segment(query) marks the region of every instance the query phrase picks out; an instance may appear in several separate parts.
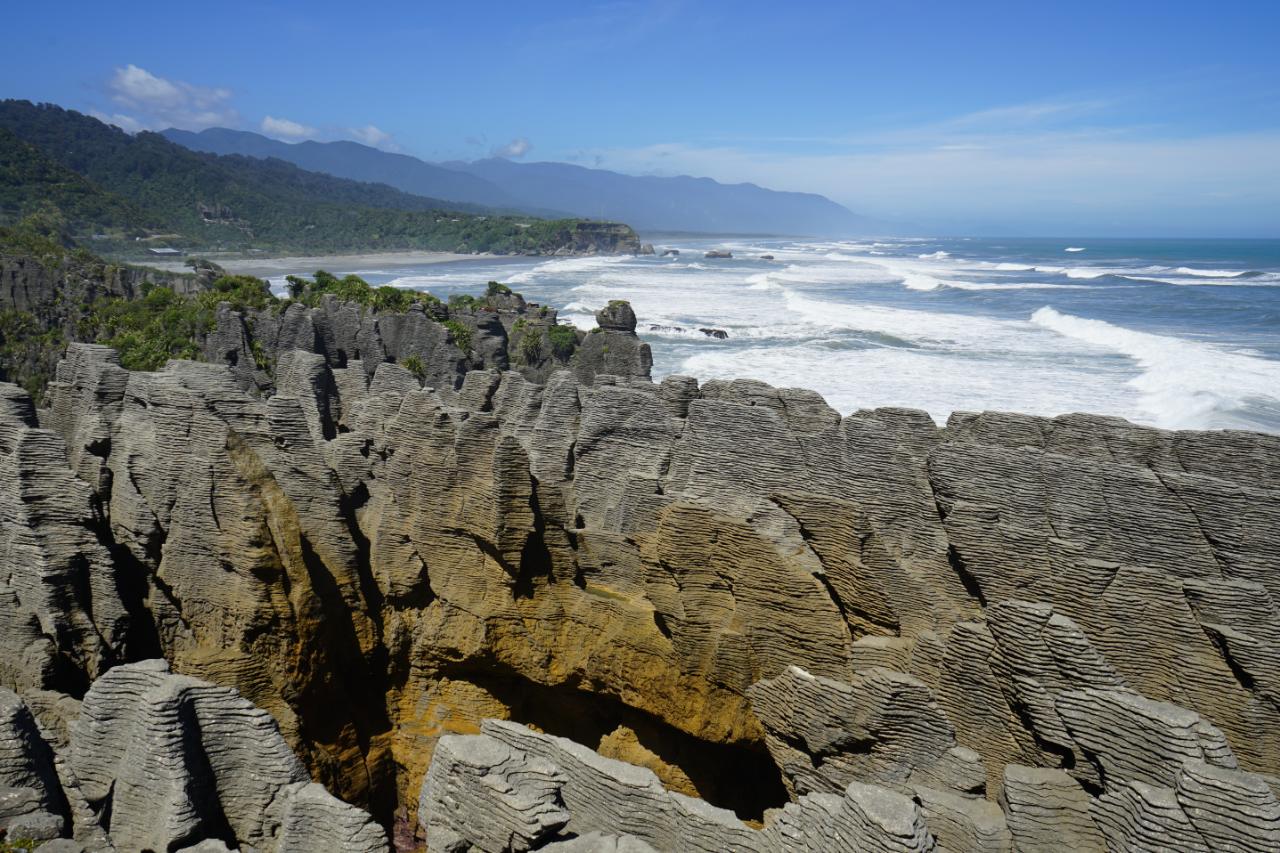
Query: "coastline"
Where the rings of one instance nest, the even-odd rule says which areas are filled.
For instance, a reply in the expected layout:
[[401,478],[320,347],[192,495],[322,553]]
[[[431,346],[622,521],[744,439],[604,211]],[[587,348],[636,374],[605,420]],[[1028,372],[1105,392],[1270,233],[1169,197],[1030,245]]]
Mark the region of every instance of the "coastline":
[[[391,267],[405,267],[471,261],[489,261],[501,256],[486,253],[476,254],[464,254],[445,252],[398,251],[368,253],[225,259],[209,258],[230,273],[252,275],[263,277],[302,273],[309,274],[319,269],[349,270],[368,266]],[[180,261],[151,261],[147,259],[142,265],[170,272],[185,272],[190,270]]]

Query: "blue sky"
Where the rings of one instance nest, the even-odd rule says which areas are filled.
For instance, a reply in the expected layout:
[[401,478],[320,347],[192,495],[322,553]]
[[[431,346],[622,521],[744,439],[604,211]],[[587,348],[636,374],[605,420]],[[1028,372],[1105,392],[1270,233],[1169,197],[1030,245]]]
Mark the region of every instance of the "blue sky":
[[0,96],[47,101],[109,117],[126,128],[225,125],[266,132],[281,138],[353,138],[435,160],[503,155],[530,160],[563,160],[635,173],[692,174],[825,194],[861,213],[958,233],[1280,235],[1280,2],[913,2],[637,2],[442,3],[21,3],[5,11],[6,57]]

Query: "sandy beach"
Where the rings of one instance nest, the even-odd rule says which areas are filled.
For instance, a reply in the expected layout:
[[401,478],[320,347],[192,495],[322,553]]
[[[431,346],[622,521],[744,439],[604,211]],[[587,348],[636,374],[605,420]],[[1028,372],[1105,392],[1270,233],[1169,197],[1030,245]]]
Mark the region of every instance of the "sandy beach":
[[[337,272],[346,272],[369,267],[406,267],[465,261],[478,261],[491,260],[496,256],[489,254],[462,254],[443,252],[426,252],[405,251],[399,252],[282,257],[274,258],[239,258],[227,259],[209,258],[231,273],[269,277],[290,274],[310,274],[319,268]],[[190,270],[180,261],[156,261],[146,260],[138,263],[163,270],[184,272]]]

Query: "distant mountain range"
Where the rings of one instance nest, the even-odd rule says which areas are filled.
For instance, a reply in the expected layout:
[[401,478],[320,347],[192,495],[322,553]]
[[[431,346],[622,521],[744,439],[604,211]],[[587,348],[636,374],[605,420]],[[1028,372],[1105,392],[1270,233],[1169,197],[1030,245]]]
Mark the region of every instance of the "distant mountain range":
[[[280,159],[204,153],[188,149],[152,132],[129,134],[89,116],[52,105],[0,99],[0,227],[36,218],[72,239],[91,240],[96,252],[126,255],[163,247],[194,251],[354,252],[404,249],[535,254],[616,250],[618,242],[639,247],[630,228],[571,219],[555,220],[503,215],[492,207],[430,197],[363,180],[357,181],[305,169]],[[483,181],[466,174],[450,172],[460,184]]]
[[391,153],[350,141],[286,143],[252,132],[213,128],[196,133],[173,129],[162,132],[170,140],[197,151],[280,159],[307,169],[355,180],[385,183],[404,192],[452,201],[547,215],[570,215],[622,221],[641,231],[670,231],[849,236],[880,231],[875,223],[818,194],[773,191],[751,184],[723,184],[709,178],[638,176],[556,162],[526,163],[497,158],[466,162],[429,163],[407,155]]

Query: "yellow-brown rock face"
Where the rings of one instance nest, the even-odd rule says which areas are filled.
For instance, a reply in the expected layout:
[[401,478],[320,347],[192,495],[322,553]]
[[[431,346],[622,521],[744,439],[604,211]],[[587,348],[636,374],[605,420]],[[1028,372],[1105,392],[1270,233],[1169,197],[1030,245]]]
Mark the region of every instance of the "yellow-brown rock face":
[[[667,786],[757,818],[806,785],[826,784],[802,763],[858,747],[826,744],[817,716],[801,750],[786,728],[800,723],[753,707],[752,686],[788,675],[836,685],[879,685],[887,705],[831,703],[828,713],[864,721],[892,711],[901,739],[846,764],[892,788],[902,779],[946,779],[962,796],[997,798],[1009,764],[1062,769],[1087,785],[1100,784],[1084,726],[1059,708],[1113,708],[1116,689],[1183,706],[1218,729],[1243,770],[1280,775],[1280,619],[1273,600],[1280,594],[1280,441],[1251,434],[1169,434],[1104,419],[959,416],[944,430],[919,413],[881,409],[842,418],[813,394],[752,383],[596,379],[589,387],[566,370],[535,386],[513,373],[470,373],[460,391],[422,389],[404,369],[384,363],[369,382],[359,362],[340,370],[298,351],[271,399],[249,397],[222,367],[175,362],[158,374],[123,374],[102,349],[83,348],[51,387],[53,439],[66,441],[67,478],[79,484],[58,524],[96,515],[96,560],[116,567],[128,629],[66,631],[7,679],[57,689],[57,668],[46,661],[137,657],[122,637],[153,645],[179,672],[229,686],[272,713],[317,780],[388,822],[397,814],[414,826],[418,790],[441,735],[478,733],[483,718],[510,719],[654,770]],[[39,620],[49,601],[0,577],[0,606]],[[72,540],[51,535],[30,544],[51,567],[71,565]],[[940,732],[924,757],[911,751],[915,718]],[[22,467],[15,438],[1,438],[0,464]],[[4,435],[40,432],[19,412]],[[94,589],[91,612],[107,613],[112,591]],[[339,412],[336,434],[326,437],[318,411]],[[63,582],[50,567],[44,589]]]

